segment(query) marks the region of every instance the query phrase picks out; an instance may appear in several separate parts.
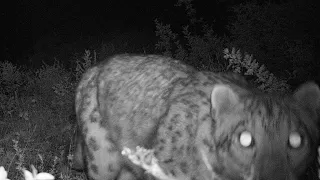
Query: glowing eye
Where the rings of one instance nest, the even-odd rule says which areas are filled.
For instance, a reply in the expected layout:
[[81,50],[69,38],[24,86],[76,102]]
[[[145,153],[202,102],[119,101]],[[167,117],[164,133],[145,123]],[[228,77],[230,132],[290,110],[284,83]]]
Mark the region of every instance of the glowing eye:
[[297,132],[294,132],[290,134],[289,139],[289,145],[293,148],[298,148],[300,147],[302,143],[302,139],[301,135]]
[[244,147],[248,147],[252,145],[253,144],[253,140],[252,135],[251,133],[247,131],[243,131],[240,135],[239,137],[239,141],[242,146]]

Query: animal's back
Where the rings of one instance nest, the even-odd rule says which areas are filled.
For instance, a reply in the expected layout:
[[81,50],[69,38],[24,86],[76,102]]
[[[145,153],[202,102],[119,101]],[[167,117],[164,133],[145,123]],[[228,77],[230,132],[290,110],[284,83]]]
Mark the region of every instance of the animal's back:
[[[130,164],[119,154],[123,147],[134,148],[139,145],[148,148],[152,148],[157,138],[156,134],[159,128],[164,122],[168,115],[169,107],[173,100],[172,98],[178,89],[180,95],[192,93],[192,89],[185,89],[188,84],[183,84],[195,79],[197,73],[194,69],[184,65],[177,61],[159,56],[127,56],[125,55],[112,58],[89,70],[84,76],[79,85],[77,92],[76,109],[81,126],[84,132],[85,142],[86,146],[94,146],[92,154],[89,148],[83,152],[92,155],[93,160],[88,160],[89,174],[97,179],[103,179],[102,176],[106,176],[110,179],[125,173],[119,172],[125,164]],[[100,173],[107,168],[110,172]],[[101,157],[109,161],[102,160]]]

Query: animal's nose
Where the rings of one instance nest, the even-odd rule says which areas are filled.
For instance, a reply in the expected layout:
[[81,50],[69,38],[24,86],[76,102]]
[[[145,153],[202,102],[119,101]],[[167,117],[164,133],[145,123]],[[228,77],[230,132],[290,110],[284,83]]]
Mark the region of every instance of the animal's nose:
[[273,154],[272,156],[264,157],[262,161],[261,160],[262,163],[260,167],[259,174],[259,178],[256,180],[292,180],[292,179],[288,170],[288,166],[284,157],[278,154]]

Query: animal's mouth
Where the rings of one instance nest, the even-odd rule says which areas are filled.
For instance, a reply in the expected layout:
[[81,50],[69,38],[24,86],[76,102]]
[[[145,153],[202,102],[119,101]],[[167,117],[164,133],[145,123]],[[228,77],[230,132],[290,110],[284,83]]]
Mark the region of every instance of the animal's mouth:
[[[207,168],[208,172],[210,172],[211,179],[225,179],[223,178],[222,178],[217,174],[214,172],[212,167],[204,150],[200,148],[201,158]],[[247,174],[243,174],[241,175],[243,180],[254,180],[254,167],[252,166],[249,173]]]
[[245,174],[242,175],[244,180],[253,180],[254,178],[254,167],[252,166],[250,170],[250,171],[249,175]]

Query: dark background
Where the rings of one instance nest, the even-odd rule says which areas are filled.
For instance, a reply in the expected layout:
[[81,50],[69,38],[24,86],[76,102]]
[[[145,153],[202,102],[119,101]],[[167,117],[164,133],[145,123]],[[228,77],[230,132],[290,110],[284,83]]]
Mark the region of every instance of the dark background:
[[[98,50],[101,44],[108,44],[117,45],[115,53],[122,53],[126,49],[130,49],[125,52],[144,53],[160,53],[155,50],[155,44],[159,39],[155,34],[155,25],[154,20],[157,19],[165,24],[170,24],[173,31],[182,31],[181,27],[188,24],[189,20],[184,7],[178,7],[174,5],[178,2],[173,0],[149,1],[126,1],[122,0],[112,1],[76,1],[66,0],[62,1],[46,0],[22,0],[9,2],[5,7],[2,14],[4,18],[3,28],[4,26],[4,59],[21,65],[30,65],[38,67],[44,62],[51,64],[54,60],[53,56],[66,64],[74,53],[80,53],[87,49],[94,49]],[[296,10],[292,10],[292,16],[290,14],[285,17],[290,17],[295,20],[298,26],[294,25],[290,27],[293,31],[290,38],[294,38],[305,39],[299,36],[306,36],[314,42],[306,42],[312,50],[312,60],[307,61],[303,64],[301,59],[299,64],[295,66],[300,68],[300,73],[309,72],[296,79],[292,84],[298,84],[307,80],[314,79],[318,82],[320,78],[318,72],[319,66],[319,38],[316,20],[311,17],[317,17],[317,13],[318,6],[316,1],[309,0],[305,1],[301,0],[293,0],[299,3],[301,2],[305,5],[312,9],[311,11],[305,8],[301,8],[297,4]],[[210,25],[218,36],[231,38],[231,42],[236,42],[234,33],[227,27],[237,18],[236,13],[232,11],[233,7],[243,4],[250,1],[232,0],[210,0],[206,1],[192,1],[198,18],[202,18]],[[247,51],[255,56],[259,62],[263,63],[274,73],[283,76],[282,71],[293,63],[285,61],[281,63],[273,62],[253,50],[244,46],[245,40],[240,40],[242,43],[236,47]],[[255,0],[259,4],[267,4],[269,3],[280,4],[294,1],[270,1]],[[277,57],[278,55],[272,49],[265,53]],[[296,67],[290,67],[292,71]]]

